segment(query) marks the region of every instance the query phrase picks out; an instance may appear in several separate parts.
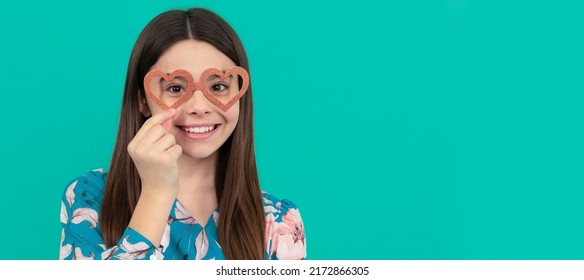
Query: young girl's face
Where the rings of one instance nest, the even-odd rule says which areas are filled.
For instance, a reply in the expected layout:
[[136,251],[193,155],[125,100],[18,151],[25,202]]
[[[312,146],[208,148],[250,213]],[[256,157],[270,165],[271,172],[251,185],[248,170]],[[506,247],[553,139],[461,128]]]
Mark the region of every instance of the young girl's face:
[[[178,107],[169,131],[175,136],[176,142],[183,148],[183,155],[198,159],[206,158],[216,152],[232,133],[238,121],[239,113],[239,100],[226,111],[222,111],[207,99],[198,89],[190,99]],[[188,71],[196,83],[205,69],[216,68],[223,71],[237,65],[225,55],[210,44],[202,41],[190,40],[185,40],[177,43],[167,50],[163,54],[151,68],[160,70],[166,73],[171,73],[176,70],[181,69]],[[147,116],[161,112],[163,109],[146,97],[141,103],[140,111]]]

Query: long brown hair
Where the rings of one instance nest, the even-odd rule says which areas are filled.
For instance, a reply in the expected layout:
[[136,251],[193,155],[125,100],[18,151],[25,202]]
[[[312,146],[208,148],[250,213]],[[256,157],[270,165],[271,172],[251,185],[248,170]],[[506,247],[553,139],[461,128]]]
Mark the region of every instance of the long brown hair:
[[[238,36],[229,24],[218,15],[208,10],[200,8],[194,8],[186,11],[178,10],[167,11],[154,18],[144,29],[137,40],[130,57],[122,104],[118,133],[107,178],[101,214],[102,234],[107,247],[117,244],[129,222],[141,192],[141,180],[133,162],[126,148],[146,119],[139,111],[139,100],[144,97],[143,78],[150,68],[166,50],[179,41],[192,39],[206,42],[212,45],[228,57],[237,65],[244,68],[249,72],[248,60],[243,46]],[[219,150],[215,179],[216,191],[220,212],[218,226],[220,244],[227,259],[264,259],[265,218],[255,158],[253,131],[253,113],[251,79],[250,74],[250,85],[246,93],[240,100],[239,120],[232,134]]]

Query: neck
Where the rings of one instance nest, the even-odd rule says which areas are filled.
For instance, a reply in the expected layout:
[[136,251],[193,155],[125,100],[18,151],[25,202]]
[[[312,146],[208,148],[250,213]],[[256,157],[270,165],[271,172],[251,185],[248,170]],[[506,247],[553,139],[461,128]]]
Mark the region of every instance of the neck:
[[179,190],[177,195],[177,199],[185,208],[190,215],[204,227],[210,216],[218,206],[215,188],[215,175],[218,152],[216,152],[205,159],[196,159],[182,154],[178,161],[179,173]]
[[186,155],[181,155],[178,160],[179,170],[179,194],[192,194],[215,193],[215,177],[217,157],[218,151],[206,158],[200,159],[196,159]]

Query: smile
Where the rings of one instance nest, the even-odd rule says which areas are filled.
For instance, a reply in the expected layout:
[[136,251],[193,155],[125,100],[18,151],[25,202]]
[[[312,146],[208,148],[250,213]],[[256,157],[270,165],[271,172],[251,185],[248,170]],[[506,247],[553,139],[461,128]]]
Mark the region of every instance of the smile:
[[186,139],[198,141],[203,141],[209,139],[218,131],[220,131],[216,129],[219,128],[221,124],[204,124],[206,125],[184,126],[178,126],[178,127],[182,133],[181,133]]
[[186,127],[181,127],[182,130],[189,133],[194,133],[201,134],[206,133],[212,131],[216,129],[217,125],[209,125],[207,126]]

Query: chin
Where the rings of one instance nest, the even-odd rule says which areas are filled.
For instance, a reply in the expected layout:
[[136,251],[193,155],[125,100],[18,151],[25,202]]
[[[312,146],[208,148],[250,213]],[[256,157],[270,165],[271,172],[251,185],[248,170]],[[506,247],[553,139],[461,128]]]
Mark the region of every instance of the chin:
[[183,150],[183,156],[189,157],[194,159],[198,159],[200,160],[208,158],[212,156],[217,152],[218,152],[218,149],[193,149],[189,150]]

